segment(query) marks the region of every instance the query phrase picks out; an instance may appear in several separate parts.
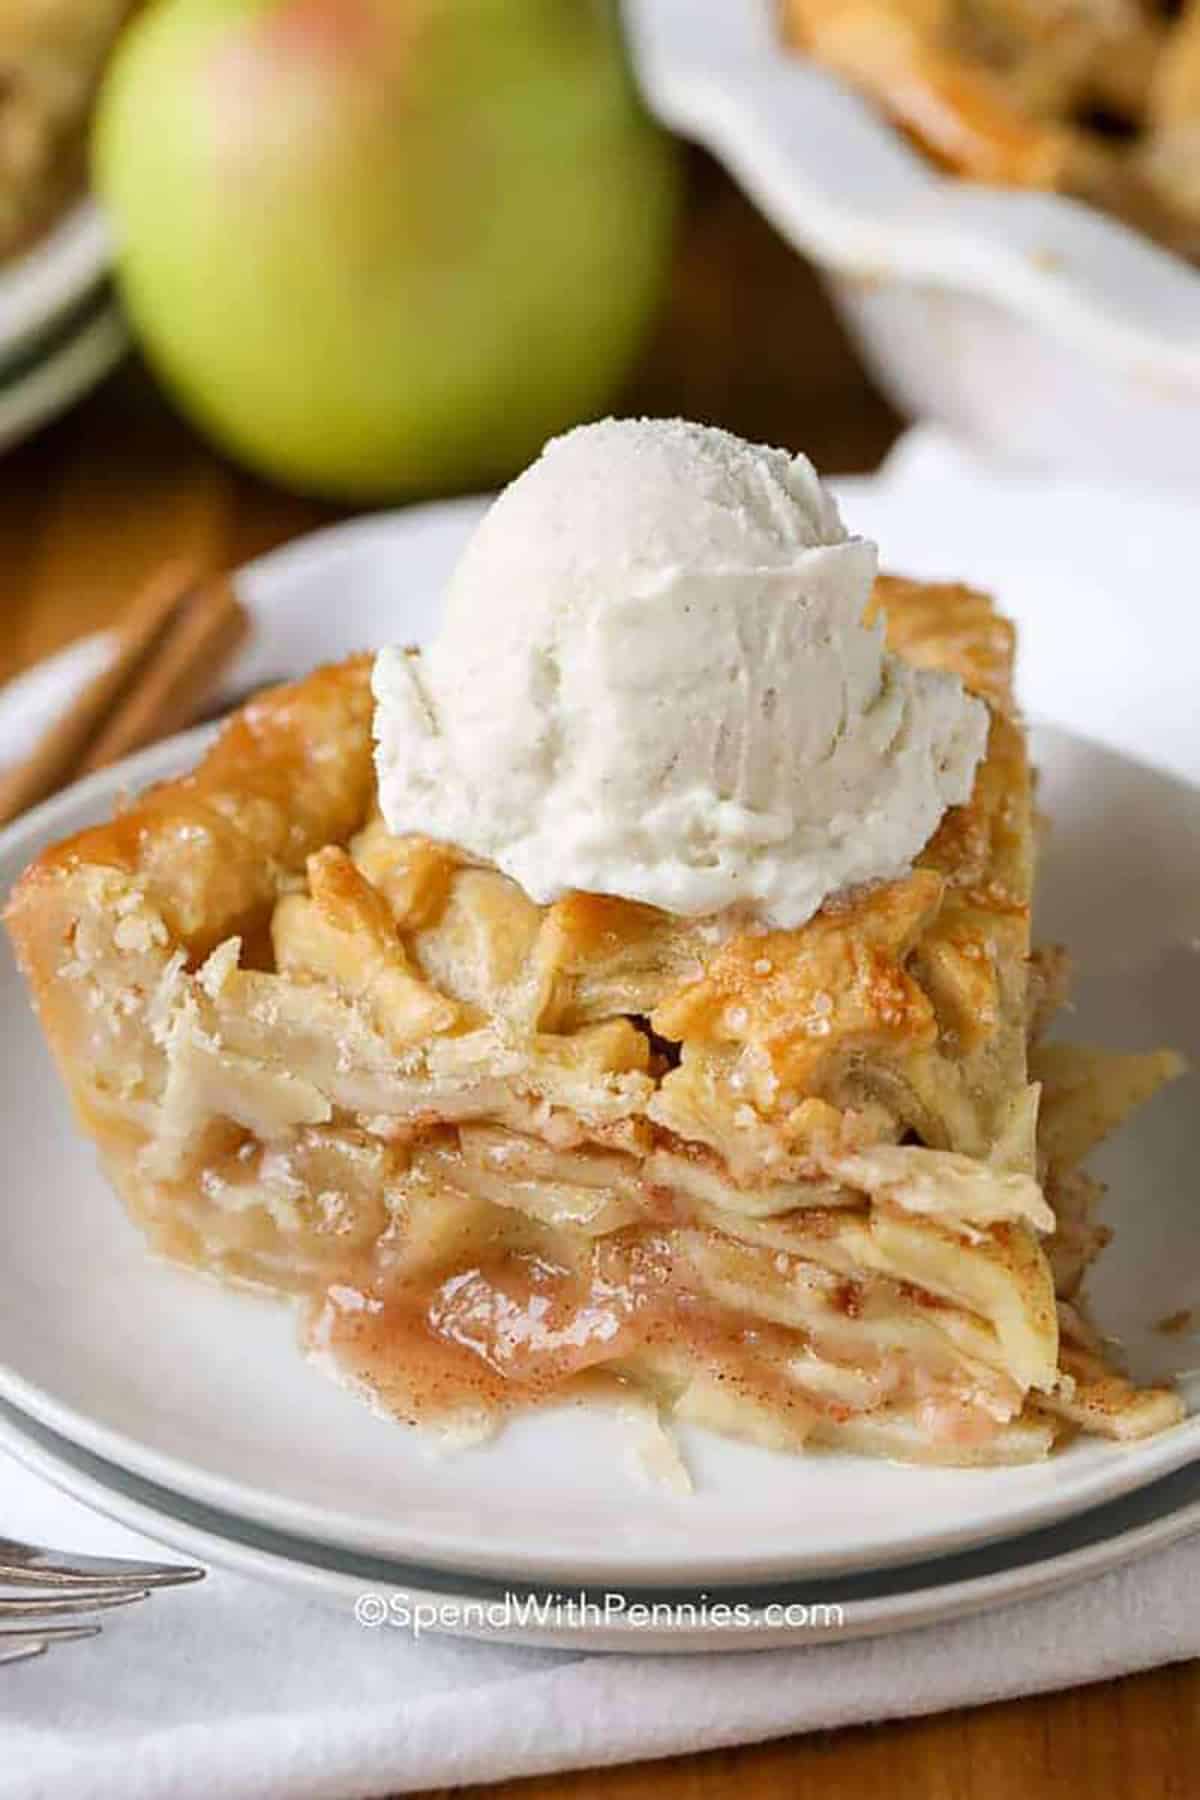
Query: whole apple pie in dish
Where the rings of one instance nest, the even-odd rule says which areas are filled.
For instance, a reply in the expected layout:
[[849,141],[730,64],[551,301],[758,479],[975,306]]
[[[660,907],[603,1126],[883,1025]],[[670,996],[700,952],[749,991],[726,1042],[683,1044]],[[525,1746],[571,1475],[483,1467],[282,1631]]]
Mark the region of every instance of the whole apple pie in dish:
[[77,1115],[154,1249],[229,1279],[301,1297],[307,1345],[386,1412],[470,1438],[514,1410],[584,1395],[624,1403],[645,1419],[686,1419],[781,1450],[823,1445],[920,1462],[970,1464],[1035,1460],[1078,1431],[1133,1439],[1181,1418],[1174,1393],[1136,1387],[1114,1368],[1080,1306],[1080,1280],[1107,1235],[1092,1216],[1100,1188],[1081,1168],[1090,1149],[1179,1068],[1170,1052],[1127,1054],[1043,1040],[1067,980],[1063,953],[1029,946],[1035,834],[1025,735],[1012,698],[1013,630],[976,591],[881,578],[874,591],[892,649],[912,667],[949,671],[987,705],[987,743],[968,802],[951,807],[906,874],[840,891],[794,929],[769,928],[732,910],[701,918],[582,890],[540,905],[498,867],[426,837],[389,831],[377,808],[370,659],[359,657],[251,701],[189,775],[149,790],[113,819],[42,854],[17,885],[6,920]]
[[874,99],[936,162],[956,173],[985,182],[1056,190],[1098,205],[1186,256],[1200,257],[1200,0],[969,0],[779,0],[788,39]]

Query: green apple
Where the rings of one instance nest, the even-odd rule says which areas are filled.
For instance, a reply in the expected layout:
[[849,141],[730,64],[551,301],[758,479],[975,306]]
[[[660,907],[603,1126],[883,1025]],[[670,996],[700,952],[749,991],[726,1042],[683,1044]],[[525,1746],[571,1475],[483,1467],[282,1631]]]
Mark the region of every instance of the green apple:
[[614,0],[157,0],[125,36],[100,99],[93,147],[96,184],[117,232],[119,285],[147,354],[186,411],[237,457],[286,483],[332,496],[365,499],[491,484],[519,469],[554,431],[604,410],[629,369],[664,281],[678,191],[676,150],[641,110],[626,60]]

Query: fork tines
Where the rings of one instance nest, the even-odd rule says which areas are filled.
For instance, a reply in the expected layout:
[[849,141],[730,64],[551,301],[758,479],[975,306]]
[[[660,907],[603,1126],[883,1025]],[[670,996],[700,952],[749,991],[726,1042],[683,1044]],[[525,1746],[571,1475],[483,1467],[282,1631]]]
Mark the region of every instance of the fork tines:
[[197,1566],[164,1564],[133,1560],[69,1555],[7,1539],[0,1539],[0,1665],[24,1661],[39,1655],[53,1645],[96,1636],[101,1627],[88,1616],[145,1601],[154,1590],[191,1583],[203,1578],[205,1571]]
[[0,1537],[0,1586],[68,1587],[78,1585],[89,1588],[158,1588],[194,1582],[203,1578],[205,1572],[201,1567],[66,1554]]

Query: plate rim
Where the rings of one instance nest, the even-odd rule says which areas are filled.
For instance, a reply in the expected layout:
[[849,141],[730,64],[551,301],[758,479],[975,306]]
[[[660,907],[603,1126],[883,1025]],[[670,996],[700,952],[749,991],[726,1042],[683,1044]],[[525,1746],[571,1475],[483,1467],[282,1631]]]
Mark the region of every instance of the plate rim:
[[[844,1622],[815,1636],[811,1627],[765,1624],[733,1631],[698,1621],[660,1633],[626,1625],[522,1631],[519,1641],[526,1646],[611,1652],[722,1653],[868,1639],[955,1620],[1044,1597],[1200,1534],[1200,1495],[1166,1505],[1145,1521],[1093,1535],[1087,1543],[1025,1560],[1018,1553],[1036,1537],[1050,1537],[1063,1526],[1047,1527],[989,1548],[1014,1559],[1001,1569],[939,1581],[936,1570],[960,1556],[929,1559],[911,1567],[932,1577],[891,1592],[830,1598],[839,1578],[818,1578],[819,1598],[809,1592],[808,1604],[841,1604]],[[3,1401],[0,1405],[0,1450],[96,1511],[186,1554],[244,1574],[308,1588],[344,1600],[364,1590],[357,1584],[374,1579],[382,1590],[437,1604],[478,1598],[480,1584],[465,1572],[466,1588],[452,1584],[457,1571],[349,1553],[336,1544],[305,1540],[175,1493],[80,1448]],[[671,1589],[626,1584],[606,1591],[682,1604],[705,1595],[716,1600],[738,1594],[739,1588],[692,1584]],[[753,1585],[752,1609],[798,1601],[803,1579]],[[545,1585],[519,1576],[487,1579],[482,1586],[520,1596],[545,1592]],[[510,1630],[466,1629],[446,1633],[479,1641],[514,1640]],[[1102,1525],[1111,1503],[1065,1523]],[[905,1576],[901,1571],[864,1571],[849,1580],[861,1582],[876,1574]],[[157,1503],[158,1496],[187,1508],[183,1515]],[[199,1526],[187,1512],[201,1514]]]
[[[494,497],[488,492],[421,502],[362,514],[327,524],[259,554],[232,572],[233,582],[252,611],[262,606],[268,614],[284,600],[277,587],[286,588],[289,577],[313,558],[368,555],[372,538],[387,539],[395,532],[434,527],[454,516],[479,519]],[[110,633],[99,630],[78,637],[0,683],[0,711],[11,704],[28,706],[28,694],[45,686],[58,696],[58,684],[65,680],[68,697],[86,682],[92,667],[90,659]],[[240,689],[239,671],[253,648],[253,642],[239,651],[222,690],[226,695]],[[13,824],[33,818],[38,807]],[[0,827],[0,841],[13,826]],[[79,664],[79,674],[62,675]],[[136,758],[129,758],[129,767],[136,767]]]

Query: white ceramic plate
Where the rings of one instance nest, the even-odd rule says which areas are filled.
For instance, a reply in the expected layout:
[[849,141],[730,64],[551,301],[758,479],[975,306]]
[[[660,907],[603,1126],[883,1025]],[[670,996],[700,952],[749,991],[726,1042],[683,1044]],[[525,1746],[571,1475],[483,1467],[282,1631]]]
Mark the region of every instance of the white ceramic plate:
[[[988,1472],[919,1471],[830,1456],[791,1460],[693,1433],[685,1439],[699,1491],[686,1502],[642,1487],[626,1470],[623,1429],[608,1416],[572,1411],[519,1421],[494,1444],[449,1460],[430,1459],[406,1430],[377,1419],[302,1363],[286,1310],[232,1293],[149,1260],[74,1131],[11,966],[0,969],[0,1017],[10,1074],[0,1101],[7,1197],[0,1221],[0,1393],[79,1446],[204,1504],[350,1550],[501,1577],[648,1582],[743,1581],[898,1564],[1028,1529],[1131,1490],[1200,1454],[1199,1421],[1128,1450],[1086,1440],[1041,1466]],[[1200,960],[1195,951],[1200,796],[1191,786],[1050,728],[1038,734],[1046,805],[1057,820],[1044,874],[1044,928],[1071,941],[1083,967],[1076,1028],[1114,1043],[1197,1045]],[[425,635],[441,580],[479,506],[461,502],[340,529],[265,560],[243,583],[262,622],[261,640],[242,674],[280,673],[365,642]],[[1194,1358],[1194,1345],[1154,1333],[1153,1321],[1200,1300],[1200,1271],[1192,1204],[1198,1143],[1194,1083],[1181,1083],[1146,1110],[1108,1156],[1118,1240],[1096,1285],[1103,1321],[1125,1338],[1136,1366],[1161,1374]],[[7,834],[0,849],[0,884],[7,885],[37,846],[105,810],[119,786],[179,767],[196,749],[166,746],[61,798]],[[860,485],[846,499],[852,520],[885,502]],[[1150,747],[1163,709],[1149,703],[1144,734]],[[1103,689],[1093,703],[1098,727],[1108,712]],[[1141,620],[1153,632],[1153,601],[1144,599]],[[1119,531],[1120,507],[1110,506],[1104,522]]]
[[[1133,1448],[1085,1439],[1043,1464],[990,1471],[918,1470],[826,1454],[790,1459],[688,1430],[682,1436],[698,1490],[687,1500],[642,1485],[628,1467],[626,1429],[611,1415],[572,1408],[519,1420],[491,1444],[450,1457],[430,1457],[417,1435],[373,1415],[301,1360],[288,1308],[240,1295],[149,1258],[75,1130],[10,959],[0,971],[0,1016],[8,1073],[0,1099],[6,1199],[0,1218],[0,1394],[78,1445],[188,1496],[276,1528],[407,1561],[526,1578],[659,1582],[775,1579],[786,1574],[884,1567],[1026,1530],[1126,1492],[1200,1455],[1200,1418]],[[1036,737],[1046,804],[1057,822],[1043,877],[1045,929],[1073,944],[1083,972],[1074,1027],[1105,1042],[1195,1044],[1200,1007],[1200,962],[1189,942],[1196,928],[1195,842],[1200,841],[1200,792],[1051,728]],[[1110,1214],[1119,1236],[1096,1285],[1102,1322],[1124,1340],[1136,1367],[1162,1372],[1187,1360],[1195,1345],[1154,1333],[1152,1322],[1198,1298],[1193,1172],[1200,1152],[1194,1091],[1182,1082],[1141,1114],[1101,1165],[1115,1183]],[[0,886],[6,887],[36,848],[107,810],[122,787],[186,766],[198,745],[183,739],[73,790],[6,834],[0,846]]]
[[1058,195],[991,188],[941,175],[867,104],[821,69],[783,48],[774,0],[624,0],[639,74],[651,108],[674,130],[703,143],[722,160],[779,231],[824,271],[843,315],[880,380],[900,407],[913,416],[935,418],[996,453],[1073,469],[1176,480],[1195,490],[1200,426],[1200,272],[1114,220]]
[[[197,1560],[299,1590],[348,1611],[366,1594],[378,1620],[380,1604],[433,1608],[437,1630],[463,1636],[514,1641],[510,1614],[499,1627],[482,1608],[489,1603],[573,1598],[591,1601],[593,1613],[526,1615],[518,1636],[522,1645],[570,1650],[690,1653],[819,1645],[913,1629],[1032,1599],[1091,1578],[1200,1531],[1200,1465],[1194,1464],[1140,1491],[1061,1524],[997,1545],[893,1571],[734,1589],[551,1589],[518,1582],[481,1580],[359,1555],[266,1529],[184,1498],[92,1456],[0,1402],[0,1448],[93,1509]],[[674,1607],[668,1628],[630,1622],[629,1608],[659,1602]],[[730,1624],[703,1614],[704,1599],[746,1609]]]

